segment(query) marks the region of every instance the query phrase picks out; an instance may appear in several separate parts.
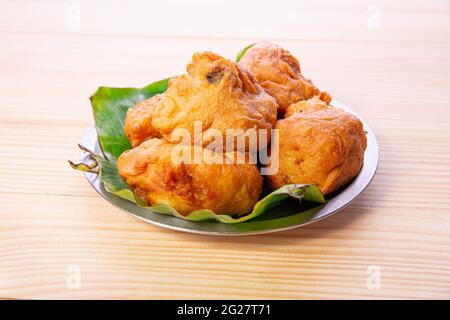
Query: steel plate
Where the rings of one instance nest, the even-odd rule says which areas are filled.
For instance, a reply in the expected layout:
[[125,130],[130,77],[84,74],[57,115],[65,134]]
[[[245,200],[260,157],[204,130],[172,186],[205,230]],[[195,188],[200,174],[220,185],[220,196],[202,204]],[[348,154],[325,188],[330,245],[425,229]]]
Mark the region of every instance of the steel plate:
[[[320,220],[330,216],[346,207],[362,193],[370,183],[376,172],[379,159],[379,150],[376,138],[368,124],[349,107],[333,99],[331,105],[345,110],[358,116],[364,124],[364,128],[367,133],[367,148],[365,152],[364,164],[358,176],[344,188],[332,196],[325,205],[313,207],[307,211],[295,213],[272,215],[264,215],[253,220],[236,224],[224,224],[217,222],[193,222],[153,212],[148,209],[140,207],[133,203],[107,192],[104,188],[96,174],[89,173],[85,174],[89,182],[99,194],[113,205],[146,222],[166,228],[186,232],[213,235],[251,235],[275,232],[297,228]],[[82,143],[87,148],[101,154],[95,127],[91,126],[87,131]],[[292,204],[281,204],[275,209],[279,212],[283,210],[292,211]],[[87,154],[82,152],[80,156],[82,162],[86,160]]]

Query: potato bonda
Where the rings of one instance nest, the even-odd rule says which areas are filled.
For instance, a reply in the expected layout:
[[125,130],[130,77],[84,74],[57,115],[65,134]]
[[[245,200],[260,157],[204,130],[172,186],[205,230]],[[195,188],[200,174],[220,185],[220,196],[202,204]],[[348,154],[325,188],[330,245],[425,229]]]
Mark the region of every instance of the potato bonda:
[[258,82],[268,94],[274,97],[279,105],[279,111],[282,115],[290,105],[299,101],[310,99],[314,96],[318,96],[327,103],[331,102],[331,98],[326,92],[322,93],[313,83],[302,75],[299,62],[290,52],[274,44],[268,42],[262,41],[248,49],[240,61],[239,64],[255,76]]
[[276,174],[267,176],[269,182],[274,189],[286,184],[299,183],[316,184],[321,190],[323,194],[329,194],[344,185],[357,175],[363,165],[364,152],[367,142],[362,123],[358,118],[340,109],[329,106],[320,100],[315,98],[307,101],[302,101],[289,107],[286,114],[289,116],[277,122],[275,128],[279,130],[278,148],[272,148],[272,157],[279,157],[279,169]]
[[[183,215],[187,215],[191,212],[200,209],[212,209],[216,214],[241,215],[250,212],[260,195],[263,180],[256,165],[252,164],[247,160],[243,164],[236,163],[237,152],[214,153],[199,146],[172,144],[156,138],[145,141],[139,146],[123,153],[118,160],[118,167],[119,173],[135,192],[152,204],[164,203],[170,205]],[[192,155],[189,159],[193,160],[195,156],[200,156],[198,163],[191,161],[184,161],[182,154]],[[220,156],[224,157],[222,163],[216,160]],[[226,163],[227,158],[230,163]]]
[[[212,132],[217,132],[224,138],[229,135],[238,136],[249,130],[265,130],[268,137],[261,147],[265,146],[270,139],[270,131],[276,122],[278,106],[274,98],[267,94],[256,81],[252,75],[244,70],[237,64],[212,52],[194,53],[192,60],[187,67],[187,73],[172,80],[169,87],[158,104],[153,114],[152,125],[167,141],[177,141],[179,137],[171,135],[184,128],[190,135],[193,142],[205,146],[214,140]],[[195,130],[195,122],[200,124],[202,136],[196,136],[199,132]]]

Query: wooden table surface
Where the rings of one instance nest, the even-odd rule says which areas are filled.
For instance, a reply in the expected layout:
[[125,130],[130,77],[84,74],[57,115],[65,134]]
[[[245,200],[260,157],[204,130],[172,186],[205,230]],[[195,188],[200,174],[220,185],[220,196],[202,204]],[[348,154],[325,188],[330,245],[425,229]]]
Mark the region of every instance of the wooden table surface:
[[[231,1],[221,4],[206,0],[184,1],[81,1],[13,1],[0,2],[0,206],[0,298],[283,298],[450,298],[450,3],[446,1],[276,1]],[[378,138],[381,151],[379,170],[372,184],[352,205],[333,217],[299,229],[267,235],[244,237],[210,237],[170,231],[140,221],[110,205],[91,188],[83,175],[70,169],[65,160],[78,158],[77,144],[93,120],[88,97],[99,86],[142,86],[155,80],[183,72],[194,51],[210,50],[231,58],[245,45],[264,38],[287,48],[300,58],[304,73],[339,100],[351,106],[370,123]]]

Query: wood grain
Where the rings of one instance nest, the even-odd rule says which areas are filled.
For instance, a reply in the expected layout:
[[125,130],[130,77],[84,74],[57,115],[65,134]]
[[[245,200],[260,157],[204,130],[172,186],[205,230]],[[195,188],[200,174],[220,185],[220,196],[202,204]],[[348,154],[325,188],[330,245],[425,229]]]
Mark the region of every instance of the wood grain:
[[[450,298],[450,59],[450,3],[443,1],[377,1],[376,8],[370,1],[268,2],[256,1],[219,3],[207,1],[128,1],[45,1],[38,2],[22,1],[1,1],[0,6],[0,136],[2,140],[0,157],[0,297],[5,298],[294,298]],[[339,100],[348,104],[370,123],[380,142],[381,158],[378,172],[372,184],[354,204],[331,218],[300,229],[270,235],[239,238],[198,236],[170,231],[146,224],[113,207],[97,195],[84,178],[69,168],[65,159],[78,159],[77,143],[92,120],[88,97],[99,85],[118,86],[139,86],[183,71],[193,52],[209,49],[231,58],[244,46],[260,38],[275,41],[299,56],[305,74]],[[368,266],[379,266],[381,273],[381,289],[368,289]],[[67,285],[71,265],[81,271],[81,288],[71,290]],[[373,10],[380,12],[380,26],[373,29],[368,21]],[[80,12],[79,29],[72,26],[73,9]]]

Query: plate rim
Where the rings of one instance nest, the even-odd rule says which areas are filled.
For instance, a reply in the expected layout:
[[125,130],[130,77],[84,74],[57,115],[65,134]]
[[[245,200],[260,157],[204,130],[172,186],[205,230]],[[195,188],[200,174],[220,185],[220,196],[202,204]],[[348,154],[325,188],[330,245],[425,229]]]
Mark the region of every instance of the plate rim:
[[[344,110],[358,117],[362,122],[367,137],[368,145],[365,151],[363,168],[349,185],[348,185],[316,212],[316,216],[307,221],[289,226],[270,229],[266,229],[254,231],[232,232],[210,231],[191,229],[184,227],[176,226],[146,218],[128,210],[115,202],[112,198],[116,197],[135,206],[137,205],[133,203],[109,193],[104,189],[96,174],[86,172],[84,175],[92,187],[106,200],[114,206],[134,217],[151,224],[168,229],[178,231],[195,234],[221,236],[243,236],[258,235],[286,231],[302,227],[319,221],[327,218],[341,211],[352,203],[363,193],[373,180],[376,174],[379,163],[379,144],[373,131],[366,121],[362,118],[352,109],[348,106],[334,99],[330,103],[330,105]],[[326,209],[332,201],[339,198],[338,196],[343,194],[348,189],[353,186],[355,182],[362,173],[368,174],[361,187],[357,189],[350,199],[338,205],[324,214],[319,215],[322,211]],[[98,138],[95,125],[93,124],[88,127],[82,140],[81,144],[91,150],[97,152],[99,148]],[[204,224],[208,222],[194,222],[160,214],[149,209],[145,209],[156,215],[173,218],[189,223],[196,224],[200,223]],[[80,161],[86,160],[87,154],[81,150],[80,155]],[[368,165],[369,172],[364,172],[364,167]],[[370,155],[371,159],[368,159],[368,151],[372,151]],[[209,222],[210,223],[218,223],[224,225],[218,222]],[[307,211],[298,214],[305,214]],[[252,222],[250,219],[247,223]]]

